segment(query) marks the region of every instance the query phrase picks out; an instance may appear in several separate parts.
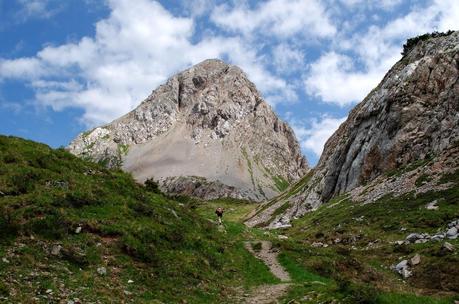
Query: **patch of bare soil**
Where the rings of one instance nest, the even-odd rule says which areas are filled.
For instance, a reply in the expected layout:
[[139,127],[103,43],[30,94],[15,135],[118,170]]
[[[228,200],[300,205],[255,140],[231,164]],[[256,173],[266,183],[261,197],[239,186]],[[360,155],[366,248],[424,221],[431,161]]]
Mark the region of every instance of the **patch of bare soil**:
[[272,248],[271,242],[267,241],[260,241],[261,246],[260,250],[254,250],[252,243],[247,241],[244,247],[256,257],[264,262],[269,268],[273,275],[280,279],[283,283],[272,285],[262,285],[253,290],[249,296],[245,299],[244,303],[249,304],[272,304],[279,303],[278,299],[288,291],[290,278],[289,274],[277,260],[278,252],[277,250]]

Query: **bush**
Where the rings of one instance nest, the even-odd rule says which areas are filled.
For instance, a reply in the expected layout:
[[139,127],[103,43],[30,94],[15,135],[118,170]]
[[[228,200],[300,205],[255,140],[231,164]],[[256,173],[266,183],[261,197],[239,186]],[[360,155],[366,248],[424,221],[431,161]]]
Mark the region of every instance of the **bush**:
[[157,193],[155,194],[160,194],[161,192],[159,188],[159,186],[157,182],[152,178],[148,179],[147,179],[144,184],[146,190],[150,192]]
[[402,56],[406,56],[420,41],[424,41],[433,38],[452,35],[451,34],[455,32],[451,30],[445,33],[441,32],[434,32],[425,34],[411,38],[409,38],[403,46]]
[[370,285],[357,285],[353,283],[349,280],[343,277],[338,277],[336,280],[339,292],[343,294],[347,295],[345,303],[354,304],[377,304],[378,293],[376,289]]
[[150,204],[142,202],[133,202],[129,204],[129,208],[133,210],[136,214],[143,216],[151,217],[152,216],[156,213],[155,212],[154,208]]

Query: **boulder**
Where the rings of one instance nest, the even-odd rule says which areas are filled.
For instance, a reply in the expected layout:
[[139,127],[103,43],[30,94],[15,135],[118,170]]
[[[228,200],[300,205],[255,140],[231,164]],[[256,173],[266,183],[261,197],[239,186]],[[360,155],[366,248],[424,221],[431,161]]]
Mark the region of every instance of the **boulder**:
[[411,258],[410,261],[410,265],[413,266],[418,265],[421,261],[421,256],[418,254],[417,254]]
[[435,200],[431,202],[426,205],[426,209],[429,210],[436,210],[440,207],[437,205],[438,201],[436,200]]
[[445,234],[438,234],[431,236],[430,240],[431,239],[433,241],[440,241],[444,239],[445,238]]
[[62,246],[60,245],[53,245],[52,249],[51,250],[51,254],[55,256],[59,255],[62,248]]
[[458,230],[455,226],[453,227],[448,229],[446,233],[446,237],[450,239],[456,239],[458,236]]
[[408,260],[403,260],[397,264],[394,268],[394,270],[400,274],[404,279],[409,278],[412,274],[411,270],[410,272],[409,264]]
[[411,242],[409,243],[413,243],[417,240],[422,239],[422,236],[420,234],[416,233],[412,233],[410,234],[406,237],[406,241]]
[[397,271],[401,271],[403,268],[407,268],[408,266],[408,260],[402,260],[402,261],[398,263],[395,267],[396,272]]

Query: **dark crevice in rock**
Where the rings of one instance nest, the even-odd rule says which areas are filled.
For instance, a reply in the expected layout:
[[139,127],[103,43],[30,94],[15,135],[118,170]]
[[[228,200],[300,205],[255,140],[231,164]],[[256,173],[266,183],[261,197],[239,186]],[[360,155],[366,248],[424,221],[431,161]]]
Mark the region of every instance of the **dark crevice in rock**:
[[178,107],[180,110],[183,106],[182,102],[183,90],[183,80],[180,78],[178,78],[179,85],[178,88],[178,96],[177,94]]

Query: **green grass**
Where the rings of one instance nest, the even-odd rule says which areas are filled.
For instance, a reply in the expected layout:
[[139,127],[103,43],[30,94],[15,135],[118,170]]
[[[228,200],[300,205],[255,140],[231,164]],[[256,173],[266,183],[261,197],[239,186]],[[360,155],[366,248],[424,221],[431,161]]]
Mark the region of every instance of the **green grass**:
[[442,299],[434,299],[430,297],[424,296],[420,296],[404,294],[388,293],[383,293],[378,296],[378,303],[383,304],[403,303],[404,304],[449,304],[453,303],[450,298]]
[[[371,303],[452,303],[452,297],[459,295],[459,285],[455,279],[459,273],[459,256],[457,252],[445,254],[441,249],[441,242],[433,242],[396,246],[391,242],[404,239],[411,232],[434,234],[445,230],[448,223],[458,218],[459,212],[459,176],[457,172],[443,176],[441,182],[454,184],[451,188],[441,191],[433,191],[416,195],[411,193],[397,198],[386,196],[374,203],[363,205],[351,201],[345,197],[337,197],[314,212],[306,214],[303,218],[293,221],[293,227],[283,232],[289,236],[289,240],[280,244],[284,266],[290,269],[297,282],[308,281],[308,273],[312,273],[329,279],[339,287],[335,291],[330,285],[320,293],[331,295],[346,302],[353,290],[365,290],[366,286],[372,287],[360,296],[373,298]],[[414,268],[412,277],[404,283],[400,280],[400,276],[389,268],[401,259],[409,258],[417,253],[421,255],[421,263]],[[297,290],[290,293],[291,299],[297,299],[310,288],[297,285]],[[424,207],[434,200],[438,201],[439,210],[428,210]],[[314,241],[329,244],[328,248],[314,248],[310,246]],[[457,248],[459,248],[459,240],[447,240]],[[422,293],[436,294],[439,296],[415,296]],[[369,243],[375,243],[374,248],[368,247]]]
[[129,149],[129,145],[127,144],[118,144],[118,150],[120,155],[125,156],[128,154]]
[[215,210],[219,207],[224,209],[223,221],[236,222],[242,222],[244,218],[258,206],[258,203],[253,202],[245,200],[241,200],[230,198],[224,198],[208,201],[203,201],[195,200],[194,202],[196,210],[201,216],[207,219],[212,220],[216,220]]
[[296,262],[292,256],[284,252],[278,256],[279,261],[281,264],[289,273],[293,282],[319,282],[325,284],[325,285],[330,283],[330,279],[327,278],[307,270],[306,268],[300,265]]
[[[344,303],[420,303],[433,304],[452,303],[459,293],[458,278],[459,254],[441,251],[441,242],[395,246],[392,241],[404,239],[411,232],[435,233],[446,228],[446,224],[459,216],[459,172],[445,175],[440,182],[456,184],[447,190],[414,195],[409,194],[396,198],[387,196],[372,204],[362,205],[352,202],[346,196],[335,198],[329,203],[293,222],[293,227],[282,232],[247,228],[241,222],[259,206],[253,202],[231,199],[221,199],[207,202],[187,197],[170,198],[158,192],[154,185],[138,185],[129,174],[77,158],[62,149],[54,150],[45,145],[12,137],[0,136],[0,257],[7,257],[10,263],[0,262],[0,297],[8,297],[8,301],[27,303],[38,296],[38,303],[58,302],[78,298],[83,302],[99,302],[170,303],[234,303],[235,296],[258,285],[279,283],[265,264],[251,255],[243,246],[245,241],[270,240],[280,252],[279,261],[291,275],[292,285],[283,302],[296,301],[302,303],[329,303],[334,300]],[[414,268],[413,277],[404,282],[389,268],[402,258],[408,258],[417,253],[421,255],[421,263]],[[299,192],[311,177],[309,173],[273,202]],[[223,226],[216,226],[216,207],[224,207]],[[438,201],[439,210],[426,210],[425,205],[434,200]],[[313,241],[329,244],[327,248],[312,248]],[[51,255],[51,249],[58,244],[62,247],[59,255]],[[106,267],[107,275],[98,275],[97,267]],[[276,238],[279,233],[289,235],[287,241]],[[459,240],[448,240],[458,249]],[[373,248],[367,247],[370,242],[377,245]],[[80,233],[75,232],[77,227],[83,227]],[[45,292],[52,289],[52,295]]]
[[281,176],[279,175],[277,176],[273,176],[272,178],[275,184],[275,186],[279,192],[283,192],[284,191],[288,188],[289,184],[290,183]]
[[[9,257],[10,263],[0,262],[0,296],[8,296],[8,301],[28,303],[36,296],[44,303],[64,301],[77,297],[83,302],[105,302],[132,301],[136,303],[150,303],[155,300],[167,303],[175,303],[185,300],[190,303],[232,302],[232,298],[240,287],[245,288],[264,283],[272,283],[276,281],[265,265],[248,253],[242,246],[242,241],[248,233],[242,224],[231,222],[226,225],[226,232],[220,231],[215,224],[196,212],[194,204],[183,204],[136,183],[130,175],[118,170],[110,170],[100,165],[80,159],[61,149],[54,150],[45,145],[13,137],[0,136],[0,255]],[[227,210],[225,215],[236,220],[243,215],[240,211]],[[62,248],[58,255],[51,255],[51,248],[59,244]],[[241,208],[247,211],[253,208],[253,204],[241,202]],[[96,271],[98,267],[106,267],[107,275],[101,276]],[[53,295],[44,296],[47,289],[52,289]],[[82,228],[80,233],[75,232],[78,226]]]

